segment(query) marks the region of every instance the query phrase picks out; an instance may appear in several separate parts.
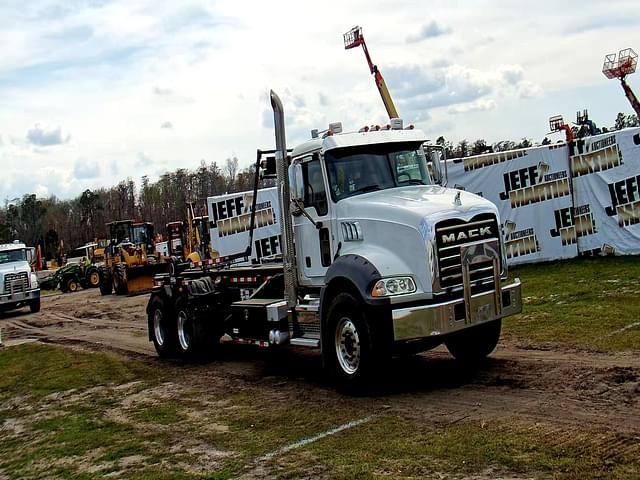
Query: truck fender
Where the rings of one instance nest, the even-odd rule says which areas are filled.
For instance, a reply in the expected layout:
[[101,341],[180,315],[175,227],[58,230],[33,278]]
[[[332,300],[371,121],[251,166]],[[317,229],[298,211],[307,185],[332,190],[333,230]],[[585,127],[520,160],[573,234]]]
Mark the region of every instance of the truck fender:
[[[325,277],[325,284],[320,293],[320,307],[319,311],[321,325],[322,339],[326,336],[328,319],[327,312],[332,301],[337,294],[347,291],[361,300],[363,309],[375,311],[375,315],[371,314],[368,318],[375,319],[378,325],[377,330],[381,333],[386,331],[385,320],[388,316],[386,312],[390,312],[390,298],[376,298],[371,296],[370,291],[372,287],[382,276],[376,267],[368,259],[356,254],[347,254],[337,258],[329,268]],[[323,348],[324,341],[321,341],[321,348]]]
[[386,298],[375,298],[370,295],[371,286],[382,277],[377,268],[368,260],[360,255],[352,254],[347,254],[337,258],[328,269],[325,278],[325,286],[321,289],[320,296],[320,316],[323,323],[326,321],[326,311],[328,307],[335,295],[347,289],[355,293],[363,301],[365,305],[372,306],[387,305],[390,301]]

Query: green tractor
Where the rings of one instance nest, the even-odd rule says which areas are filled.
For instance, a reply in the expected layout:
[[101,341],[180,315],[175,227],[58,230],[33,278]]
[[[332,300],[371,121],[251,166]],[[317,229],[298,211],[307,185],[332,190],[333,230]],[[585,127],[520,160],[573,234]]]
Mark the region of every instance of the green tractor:
[[68,293],[77,291],[80,285],[85,289],[99,286],[99,274],[97,269],[94,265],[84,266],[77,264],[67,264],[56,271],[54,275],[41,283],[41,288],[46,289],[54,290],[59,287],[63,293]]

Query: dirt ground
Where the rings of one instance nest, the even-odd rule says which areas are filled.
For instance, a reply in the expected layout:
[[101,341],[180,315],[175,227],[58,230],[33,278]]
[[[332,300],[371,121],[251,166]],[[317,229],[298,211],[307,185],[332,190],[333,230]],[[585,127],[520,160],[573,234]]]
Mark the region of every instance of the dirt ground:
[[[595,431],[614,431],[625,433],[623,444],[602,446],[608,451],[618,454],[625,449],[637,448],[640,440],[640,356],[628,353],[607,354],[548,346],[534,346],[521,344],[507,336],[487,362],[473,371],[461,369],[443,349],[393,361],[387,373],[380,381],[380,393],[367,401],[371,406],[410,415],[446,425],[468,420],[507,416],[534,423],[541,422],[558,425],[564,432],[580,432],[584,425]],[[33,339],[91,350],[110,350],[162,366],[147,336],[145,308],[148,296],[127,297],[101,296],[97,289],[43,297],[41,313],[30,314],[27,309],[0,314],[0,327],[4,343]],[[322,373],[319,354],[303,351],[288,351],[278,355],[236,345],[227,348],[223,361],[216,361],[206,373],[207,382],[233,385],[234,390],[242,389],[243,384],[259,385],[284,402],[288,397],[314,399],[333,394]],[[185,375],[185,382],[194,380]]]

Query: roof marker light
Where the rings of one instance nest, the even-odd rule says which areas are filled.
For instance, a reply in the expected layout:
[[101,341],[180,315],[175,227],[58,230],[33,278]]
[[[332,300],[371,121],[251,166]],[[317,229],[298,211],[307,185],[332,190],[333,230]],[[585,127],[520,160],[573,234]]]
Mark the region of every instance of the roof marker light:
[[403,120],[400,118],[392,118],[390,121],[391,127],[392,129],[397,130],[402,130],[403,128]]
[[338,134],[342,133],[342,126],[341,122],[334,122],[329,124],[329,130],[333,132],[334,134]]

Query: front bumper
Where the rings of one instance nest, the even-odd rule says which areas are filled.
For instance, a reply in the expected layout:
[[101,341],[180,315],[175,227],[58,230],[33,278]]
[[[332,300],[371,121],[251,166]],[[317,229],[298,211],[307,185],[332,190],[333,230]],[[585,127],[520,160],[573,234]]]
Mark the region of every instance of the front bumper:
[[468,301],[466,306],[463,298],[435,304],[396,309],[392,310],[392,317],[394,336],[394,341],[403,341],[443,335],[474,326],[478,324],[488,322],[522,312],[521,285],[520,279],[516,278],[514,282],[501,287],[498,296],[494,290],[473,295],[468,295]]
[[7,294],[0,294],[0,305],[13,304],[26,302],[34,300],[40,298],[40,288],[36,289],[19,292],[15,292]]

